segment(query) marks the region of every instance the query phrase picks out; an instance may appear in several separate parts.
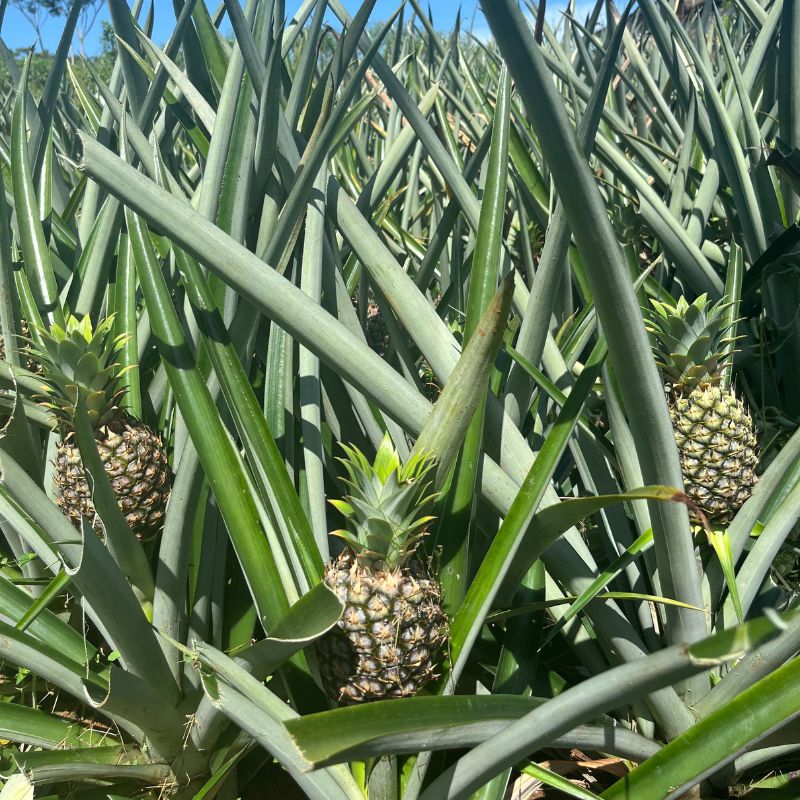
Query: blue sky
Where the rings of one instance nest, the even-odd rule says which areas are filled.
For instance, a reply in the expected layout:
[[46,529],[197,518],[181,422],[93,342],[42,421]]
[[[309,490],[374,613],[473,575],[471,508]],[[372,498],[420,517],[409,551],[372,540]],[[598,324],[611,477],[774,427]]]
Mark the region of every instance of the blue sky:
[[[489,30],[479,6],[478,0],[434,0],[429,4],[433,9],[433,21],[439,30],[450,30],[460,6],[463,27],[468,30],[471,24],[473,32],[482,38],[487,37]],[[36,41],[34,30],[14,4],[14,0],[9,1],[0,34],[9,48],[32,47]],[[155,26],[152,39],[160,44],[165,43],[175,22],[172,0],[155,0]],[[101,20],[108,19],[108,9],[103,6],[84,42],[85,53],[95,55],[100,49]],[[47,49],[55,51],[63,26],[63,21],[58,19],[48,19],[43,27],[42,38]],[[397,8],[399,0],[377,0],[371,19],[377,22],[388,18]],[[548,5],[548,17],[558,15],[558,10],[566,6],[566,0],[552,0]],[[361,4],[360,0],[342,0],[343,5],[352,15]],[[286,14],[294,14],[300,4],[300,0],[286,0]],[[583,8],[593,4],[584,0],[576,4],[579,18]],[[210,9],[216,8],[221,0],[205,0]],[[428,7],[429,0],[420,3],[424,9]],[[76,41],[75,50],[79,49]]]
[[[486,35],[487,26],[480,10],[476,12],[477,0],[436,0],[431,4],[435,26],[441,30],[450,30],[460,6],[462,11],[462,24],[467,28],[474,17],[474,30],[477,35]],[[8,4],[0,35],[10,49],[33,46],[35,42],[35,32],[11,0]],[[175,20],[172,0],[155,0],[154,41],[161,43],[166,42]],[[92,55],[99,50],[99,39],[102,19],[108,19],[107,7],[102,9],[85,41],[85,51]],[[62,20],[49,19],[43,29],[44,46],[52,51],[56,48],[62,28]],[[388,18],[398,6],[398,0],[377,0],[371,19],[378,21]],[[299,0],[286,0],[286,14],[293,14],[300,5]],[[352,14],[360,5],[360,0],[342,0],[344,6]],[[217,7],[217,0],[207,0],[207,5],[212,9]],[[422,6],[427,9],[428,3],[423,2]]]

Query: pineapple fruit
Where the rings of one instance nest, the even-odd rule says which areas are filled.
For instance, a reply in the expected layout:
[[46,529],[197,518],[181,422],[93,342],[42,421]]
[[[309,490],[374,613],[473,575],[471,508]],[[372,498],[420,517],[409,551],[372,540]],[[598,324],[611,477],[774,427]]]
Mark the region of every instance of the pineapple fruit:
[[423,513],[432,496],[428,492],[431,483],[425,479],[433,465],[430,459],[416,455],[402,466],[387,434],[372,465],[357,448],[345,447],[347,458],[341,460],[348,473],[349,494],[342,501],[330,501],[347,519],[349,530],[335,532],[346,540],[347,549],[327,565],[324,581],[345,605],[341,620],[318,644],[320,669],[326,691],[335,700],[349,704],[414,695],[424,685],[435,678],[438,657],[447,640],[447,618],[441,604],[439,586],[416,553],[430,518]]
[[372,302],[368,304],[365,331],[365,336],[369,347],[382,357],[385,355],[389,348],[390,340],[389,332],[380,307],[377,303]]
[[130,527],[139,538],[149,538],[161,528],[171,487],[171,478],[166,451],[159,436],[148,426],[130,415],[118,405],[125,390],[118,388],[123,371],[114,360],[125,338],[112,336],[113,317],[103,320],[93,329],[89,318],[78,319],[71,315],[64,328],[54,324],[49,331],[40,328],[41,345],[31,343],[30,355],[42,368],[46,405],[53,413],[61,433],[55,463],[56,502],[77,528],[84,516],[94,522],[96,530],[100,531],[74,431],[74,417],[79,397],[83,400],[92,426],[100,458],[123,513]]
[[710,521],[726,524],[749,497],[756,482],[757,442],[754,426],[748,410],[732,389],[722,385],[722,373],[726,364],[724,348],[730,332],[725,313],[729,307],[724,301],[710,305],[705,294],[690,304],[682,296],[675,306],[653,301],[654,310],[649,314],[648,327],[669,396],[669,407],[680,456],[686,491]]
[[[384,357],[388,351],[391,341],[390,335],[380,305],[371,300],[367,303],[365,316],[362,321],[366,341],[369,347],[380,356]],[[359,314],[359,304],[357,298],[351,298],[355,311]]]

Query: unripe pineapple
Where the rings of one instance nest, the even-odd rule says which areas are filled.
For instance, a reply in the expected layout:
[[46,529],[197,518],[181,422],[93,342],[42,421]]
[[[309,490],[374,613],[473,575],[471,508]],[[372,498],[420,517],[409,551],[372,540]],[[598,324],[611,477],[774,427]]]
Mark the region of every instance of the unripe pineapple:
[[161,528],[171,485],[171,477],[165,449],[158,435],[149,427],[120,408],[119,402],[125,390],[118,387],[123,373],[115,359],[125,337],[112,337],[113,318],[104,319],[94,330],[88,316],[80,320],[70,316],[64,329],[55,323],[50,330],[38,329],[42,344],[31,344],[30,356],[42,366],[46,404],[53,414],[61,432],[55,464],[56,501],[75,526],[79,526],[82,518],[87,517],[99,528],[74,431],[74,418],[79,398],[83,400],[93,431],[100,457],[121,509],[134,533],[142,539],[151,536]]
[[654,311],[650,312],[648,328],[652,338],[655,353],[669,392],[669,407],[680,455],[686,491],[710,520],[723,524],[729,521],[742,504],[749,498],[756,480],[757,448],[756,434],[750,414],[731,388],[722,384],[727,359],[730,328],[725,315],[730,305],[723,302],[708,306],[706,294],[689,304],[682,296],[675,306],[653,301]]
[[386,323],[379,305],[375,303],[369,303],[367,310],[367,314],[365,330],[365,336],[369,347],[382,357],[385,355],[389,348],[390,342],[390,337]]
[[[369,347],[382,358],[387,352],[391,342],[391,338],[380,305],[370,300],[366,307],[366,314],[362,321],[366,341]],[[357,299],[353,297],[352,302],[357,313],[359,313],[359,304]]]
[[338,625],[318,642],[320,668],[326,692],[335,700],[347,703],[411,696],[434,677],[440,651],[447,640],[447,619],[441,604],[439,587],[415,552],[431,517],[422,513],[432,497],[428,493],[431,484],[425,479],[433,465],[430,459],[415,455],[403,466],[387,434],[372,465],[356,448],[344,447],[348,457],[342,460],[347,470],[350,492],[343,501],[330,501],[347,518],[349,530],[335,532],[346,540],[348,549],[326,566],[325,582],[346,606]]

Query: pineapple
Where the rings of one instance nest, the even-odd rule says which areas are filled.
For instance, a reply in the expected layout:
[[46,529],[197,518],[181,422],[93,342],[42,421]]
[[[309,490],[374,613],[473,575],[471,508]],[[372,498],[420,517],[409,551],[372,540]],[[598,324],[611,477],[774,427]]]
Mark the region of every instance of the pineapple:
[[39,328],[42,345],[30,344],[30,356],[42,366],[46,406],[52,411],[61,432],[55,463],[56,502],[77,528],[84,516],[94,521],[96,530],[100,531],[74,431],[74,416],[79,397],[83,400],[92,426],[100,457],[121,509],[130,527],[139,538],[146,538],[156,533],[162,525],[171,485],[171,477],[165,449],[159,436],[149,427],[120,408],[118,404],[125,390],[118,387],[123,372],[114,358],[124,342],[124,337],[112,337],[113,318],[107,318],[94,329],[88,316],[80,320],[71,315],[64,328],[54,324],[50,331]]
[[722,384],[722,373],[727,362],[723,346],[729,342],[729,326],[725,314],[729,307],[726,303],[708,304],[706,295],[701,295],[691,305],[682,297],[675,306],[653,301],[654,311],[650,312],[648,328],[653,340],[655,354],[667,386],[670,412],[680,456],[686,491],[710,521],[726,524],[749,497],[756,482],[757,442],[752,419],[746,407],[733,391]]
[[382,357],[385,355],[389,348],[390,342],[389,332],[380,307],[378,304],[373,302],[368,304],[365,331],[365,336],[369,347]]
[[440,588],[416,553],[417,547],[431,518],[422,514],[431,498],[427,476],[433,464],[430,459],[415,455],[403,467],[387,434],[372,466],[358,449],[346,447],[347,459],[341,459],[348,473],[350,492],[343,501],[330,501],[347,518],[349,530],[335,532],[346,540],[347,549],[327,565],[324,581],[346,606],[339,623],[318,642],[319,663],[325,689],[332,698],[348,704],[414,695],[423,685],[434,679],[437,659],[447,639],[447,618],[440,603]]
[[[362,322],[366,341],[369,347],[380,356],[384,357],[389,348],[391,341],[388,329],[380,305],[369,299],[366,308],[366,314]],[[359,313],[359,304],[357,298],[350,298],[357,313]]]

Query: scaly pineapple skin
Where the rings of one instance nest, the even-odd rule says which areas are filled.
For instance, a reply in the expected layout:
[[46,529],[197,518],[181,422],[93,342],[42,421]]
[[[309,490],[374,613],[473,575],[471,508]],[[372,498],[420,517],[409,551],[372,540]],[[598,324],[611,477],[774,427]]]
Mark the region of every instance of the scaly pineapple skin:
[[367,311],[365,337],[370,348],[383,358],[389,348],[390,342],[390,338],[387,326],[382,313],[380,306],[374,303],[369,303]]
[[[159,436],[145,424],[125,415],[94,431],[100,457],[121,509],[134,533],[141,538],[152,536],[162,527],[166,504],[170,493],[172,478],[165,449]],[[80,527],[82,516],[95,521],[95,527],[100,533],[99,523],[95,519],[95,511],[78,448],[72,433],[59,442],[56,457],[55,481],[58,491],[56,502],[76,527]]]
[[319,662],[325,690],[333,699],[346,704],[411,696],[436,676],[435,669],[440,652],[447,639],[447,617],[441,605],[439,585],[427,575],[420,561],[413,560],[401,569],[391,570],[360,565],[351,553],[345,552],[327,565],[324,581],[346,606],[336,627],[318,641]]
[[727,523],[750,496],[757,479],[755,468],[758,460],[756,435],[751,418],[745,406],[732,391],[725,391],[717,385],[698,387],[688,393],[673,396],[670,408],[687,493],[712,522]]

